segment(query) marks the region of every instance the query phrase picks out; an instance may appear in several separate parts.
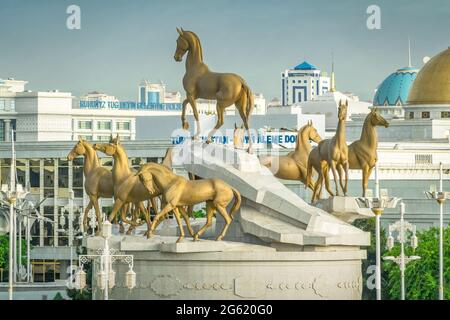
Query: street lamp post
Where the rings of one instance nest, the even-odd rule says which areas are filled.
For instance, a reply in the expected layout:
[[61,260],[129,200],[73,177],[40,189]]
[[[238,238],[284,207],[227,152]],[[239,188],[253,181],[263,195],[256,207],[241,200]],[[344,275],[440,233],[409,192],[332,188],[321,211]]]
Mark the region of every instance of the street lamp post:
[[437,193],[436,190],[424,191],[428,199],[433,199],[437,201],[439,205],[440,210],[439,219],[439,301],[444,299],[444,254],[443,248],[444,238],[444,229],[443,216],[444,206],[445,200],[450,198],[450,192],[443,192],[443,166],[442,161],[439,165],[439,190]]
[[362,197],[357,199],[357,202],[360,208],[370,208],[375,215],[376,223],[376,231],[375,229],[376,237],[376,275],[375,273],[376,296],[377,300],[381,300],[381,242],[380,229],[381,231],[380,221],[381,215],[386,208],[395,208],[400,198],[393,197],[389,197],[386,192],[380,196],[379,187],[379,180],[378,165],[375,168],[375,197]]
[[79,255],[79,268],[75,275],[75,285],[77,289],[81,290],[85,288],[86,284],[86,273],[83,269],[83,265],[88,262],[91,261],[99,260],[100,264],[100,270],[97,274],[97,284],[100,289],[104,290],[104,300],[109,300],[109,290],[115,286],[115,277],[116,273],[112,268],[113,263],[117,261],[128,264],[129,270],[125,275],[125,284],[128,289],[133,289],[136,284],[136,274],[133,270],[134,259],[132,255],[126,255],[116,254],[117,251],[109,247],[109,239],[112,233],[112,225],[108,220],[104,220],[102,228],[102,236],[104,239],[104,248],[98,250],[98,255]]
[[408,263],[412,261],[420,259],[420,256],[405,256],[404,246],[407,241],[406,232],[408,231],[412,232],[411,241],[411,247],[415,250],[418,245],[418,241],[416,235],[416,226],[410,223],[404,219],[405,209],[405,204],[401,201],[400,208],[400,220],[395,222],[394,224],[389,225],[389,236],[387,240],[387,247],[390,251],[394,245],[394,237],[392,236],[392,232],[398,232],[398,236],[397,238],[400,244],[401,249],[400,256],[395,257],[393,256],[387,256],[383,258],[386,260],[391,260],[399,265],[401,273],[401,300],[405,300],[405,268]]

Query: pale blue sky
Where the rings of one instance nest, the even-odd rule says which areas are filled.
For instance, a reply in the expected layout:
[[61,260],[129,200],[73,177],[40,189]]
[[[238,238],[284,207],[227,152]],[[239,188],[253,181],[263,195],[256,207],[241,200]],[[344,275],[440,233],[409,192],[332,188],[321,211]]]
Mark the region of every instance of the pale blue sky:
[[[450,0],[415,1],[411,0],[382,1],[378,0],[301,1],[295,0],[111,0],[107,1],[93,0],[0,0],[0,78],[12,77],[30,81],[29,88],[33,90],[60,89],[78,95],[94,90],[100,90],[124,99],[136,100],[138,82],[144,78],[154,81],[162,80],[168,84],[169,90],[182,90],[181,79],[184,73],[184,65],[173,60],[177,26],[196,32],[202,40],[205,61],[213,71],[238,73],[244,77],[255,92],[262,92],[268,100],[280,94],[280,74],[283,69],[292,67],[306,59],[323,70],[330,71],[332,50],[335,57],[335,67],[338,90],[352,91],[364,99],[372,99],[374,88],[392,71],[407,64],[407,36],[411,37],[414,66],[422,66],[422,56],[435,54],[450,46]],[[366,9],[371,3],[381,6],[382,29],[371,31],[366,28]],[[81,30],[67,30],[66,25],[66,9],[71,3],[81,6]]]

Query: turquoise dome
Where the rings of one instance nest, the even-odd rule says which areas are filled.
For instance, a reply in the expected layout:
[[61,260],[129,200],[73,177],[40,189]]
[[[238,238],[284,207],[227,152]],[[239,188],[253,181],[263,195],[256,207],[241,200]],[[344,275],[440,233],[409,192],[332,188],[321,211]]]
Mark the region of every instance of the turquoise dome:
[[375,95],[373,101],[373,106],[391,106],[402,105],[406,104],[409,92],[418,72],[418,69],[411,67],[407,67],[398,70],[387,77],[378,87]]
[[303,62],[295,67],[293,68],[296,70],[317,70],[316,66],[313,65],[306,61]]

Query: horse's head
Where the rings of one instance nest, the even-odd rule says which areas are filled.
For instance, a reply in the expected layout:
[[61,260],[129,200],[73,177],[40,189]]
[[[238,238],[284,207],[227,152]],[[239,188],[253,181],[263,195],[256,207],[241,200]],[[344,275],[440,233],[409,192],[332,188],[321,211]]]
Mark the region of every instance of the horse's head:
[[375,126],[379,125],[380,126],[389,127],[389,124],[387,120],[383,117],[381,115],[376,107],[374,107],[369,114],[370,120],[372,125]]
[[80,137],[78,142],[77,142],[73,148],[69,153],[67,157],[67,160],[71,161],[75,158],[86,153],[86,142]]
[[114,156],[117,152],[118,147],[120,143],[119,135],[118,135],[114,138],[112,138],[112,135],[109,143],[98,143],[94,144],[94,150],[97,150],[102,152],[110,156]]
[[234,147],[237,149],[241,149],[243,148],[244,140],[244,133],[245,133],[243,123],[239,128],[235,122],[235,127],[233,135],[234,135],[233,140]]
[[313,123],[311,119],[306,126],[307,130],[308,128],[307,135],[308,133],[308,138],[310,141],[314,141],[315,143],[319,143],[322,139],[321,137],[318,133],[316,129],[313,125]]
[[141,167],[141,168],[136,174],[141,182],[147,190],[151,196],[156,193],[157,193],[157,188],[153,179],[153,176],[150,169],[145,165]]
[[186,38],[186,33],[182,28],[180,29],[176,28],[176,29],[179,34],[179,36],[176,41],[177,45],[174,56],[175,61],[180,62],[185,54],[189,49],[189,42]]
[[346,120],[347,116],[348,102],[348,100],[345,101],[345,103],[344,105],[340,99],[339,103],[338,112],[338,119],[342,121]]

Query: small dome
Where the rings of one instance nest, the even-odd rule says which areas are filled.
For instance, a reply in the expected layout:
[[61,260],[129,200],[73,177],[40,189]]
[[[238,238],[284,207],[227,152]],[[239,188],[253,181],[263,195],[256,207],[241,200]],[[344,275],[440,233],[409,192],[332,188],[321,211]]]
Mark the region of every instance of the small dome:
[[400,69],[388,76],[378,87],[375,95],[373,101],[373,106],[397,106],[406,104],[408,94],[413,83],[417,75],[418,71],[417,69],[410,67],[406,67],[401,69]]
[[425,104],[450,104],[450,47],[434,57],[424,65],[413,84],[408,99],[408,104],[412,105]]
[[297,70],[317,70],[316,66],[313,65],[306,61],[303,62],[295,67],[294,69]]

